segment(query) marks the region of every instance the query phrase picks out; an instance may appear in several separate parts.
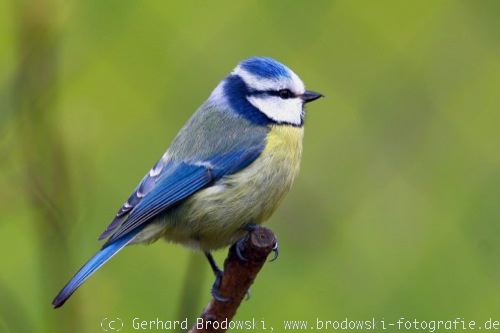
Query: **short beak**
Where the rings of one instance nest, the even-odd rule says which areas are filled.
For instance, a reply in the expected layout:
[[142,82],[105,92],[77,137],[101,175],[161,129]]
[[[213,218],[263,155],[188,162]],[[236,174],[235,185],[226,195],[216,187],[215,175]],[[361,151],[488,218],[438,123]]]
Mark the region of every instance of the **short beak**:
[[304,103],[308,103],[318,99],[325,96],[322,95],[322,94],[315,92],[307,90],[301,95],[301,97],[304,102]]

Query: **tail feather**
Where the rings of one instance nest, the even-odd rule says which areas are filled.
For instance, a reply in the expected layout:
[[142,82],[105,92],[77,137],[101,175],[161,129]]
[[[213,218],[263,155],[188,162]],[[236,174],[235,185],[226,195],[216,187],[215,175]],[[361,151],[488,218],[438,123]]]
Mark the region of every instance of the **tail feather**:
[[66,301],[76,290],[82,284],[96,271],[124,247],[133,240],[133,238],[137,235],[138,231],[126,235],[112,243],[104,247],[87,262],[82,267],[58,294],[54,299],[52,303],[53,307],[57,308],[63,305]]

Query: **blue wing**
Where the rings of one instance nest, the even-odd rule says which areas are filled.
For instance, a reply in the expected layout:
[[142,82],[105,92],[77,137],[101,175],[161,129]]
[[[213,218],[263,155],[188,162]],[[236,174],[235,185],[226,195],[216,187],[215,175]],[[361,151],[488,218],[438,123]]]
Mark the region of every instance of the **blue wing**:
[[263,145],[258,145],[250,148],[213,156],[211,159],[203,161],[180,162],[170,161],[165,164],[156,181],[151,181],[151,171],[143,180],[129,200],[119,211],[116,218],[101,236],[111,235],[103,247],[103,248],[126,235],[133,232],[138,228],[142,228],[147,223],[166,210],[200,190],[209,186],[223,177],[237,172],[249,165],[259,156],[263,149]]

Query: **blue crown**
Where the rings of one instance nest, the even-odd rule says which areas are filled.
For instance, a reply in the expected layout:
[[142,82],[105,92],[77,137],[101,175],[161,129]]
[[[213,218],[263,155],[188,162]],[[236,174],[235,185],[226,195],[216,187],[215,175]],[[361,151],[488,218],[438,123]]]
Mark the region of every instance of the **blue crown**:
[[245,60],[240,63],[240,67],[252,74],[259,77],[267,79],[278,79],[284,77],[290,78],[290,70],[286,66],[271,58],[267,57],[252,57]]

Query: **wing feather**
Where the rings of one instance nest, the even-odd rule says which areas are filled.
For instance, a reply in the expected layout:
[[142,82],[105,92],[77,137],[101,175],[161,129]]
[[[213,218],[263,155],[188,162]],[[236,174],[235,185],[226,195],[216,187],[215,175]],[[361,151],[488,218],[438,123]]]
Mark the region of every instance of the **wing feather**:
[[108,226],[98,239],[102,240],[109,237],[115,230],[119,226],[126,220],[129,214],[145,196],[152,190],[159,179],[167,163],[168,155],[164,155],[143,178],[127,200],[117,212],[113,221]]
[[[154,185],[146,190],[142,199],[139,195],[144,183],[148,183],[147,187],[151,186],[152,181],[146,176],[132,195],[125,205],[119,210],[116,218],[101,236],[109,237],[103,248],[125,235],[133,231],[147,223],[163,212],[200,190],[209,186],[224,176],[236,173],[250,164],[259,156],[263,149],[263,144],[215,156],[207,160],[201,161],[177,162],[172,161],[164,165],[161,174],[157,175],[158,179],[154,181]],[[129,209],[126,213],[121,213],[126,209]],[[135,201],[139,197],[139,202]]]

